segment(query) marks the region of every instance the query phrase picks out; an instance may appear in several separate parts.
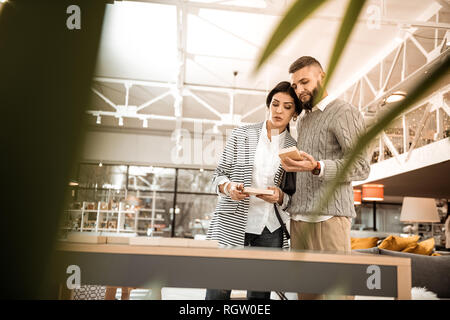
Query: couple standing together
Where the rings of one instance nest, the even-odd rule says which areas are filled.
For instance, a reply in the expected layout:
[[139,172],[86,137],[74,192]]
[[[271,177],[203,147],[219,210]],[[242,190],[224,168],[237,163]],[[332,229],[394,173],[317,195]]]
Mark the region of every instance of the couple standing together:
[[[335,191],[327,206],[317,215],[313,211],[323,195],[328,182],[335,179],[344,162],[344,157],[365,128],[364,120],[358,109],[343,100],[330,98],[325,90],[320,100],[317,96],[321,90],[325,74],[319,62],[312,57],[304,56],[295,61],[289,68],[291,82],[280,82],[267,96],[266,104],[270,115],[265,122],[236,128],[230,136],[213,177],[213,186],[220,197],[208,231],[208,239],[218,240],[220,245],[227,246],[288,247],[287,238],[279,221],[285,222],[290,218],[290,242],[293,249],[349,252],[351,248],[350,231],[352,218],[356,216],[353,201],[353,192],[351,181],[367,179],[370,169],[369,163],[364,155],[360,155],[345,179]],[[296,191],[292,196],[284,193],[280,187],[285,172],[296,172]],[[306,159],[299,161],[289,159],[281,160],[278,155],[279,150],[295,145]],[[207,289],[206,299],[229,299],[231,290]],[[252,187],[275,190],[273,195],[258,195],[254,197],[242,192],[244,187]],[[247,299],[270,299],[270,292],[257,292],[247,291]],[[296,122],[298,137],[296,141],[290,136],[289,123],[292,118]],[[305,293],[301,298],[314,297]],[[277,219],[276,210],[281,218]]]

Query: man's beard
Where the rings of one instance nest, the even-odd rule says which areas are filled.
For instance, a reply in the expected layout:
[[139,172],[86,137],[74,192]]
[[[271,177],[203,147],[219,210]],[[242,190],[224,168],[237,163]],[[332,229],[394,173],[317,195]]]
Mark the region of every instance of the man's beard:
[[314,106],[318,101],[318,99],[317,101],[319,93],[321,90],[321,86],[318,82],[316,88],[314,88],[310,96],[310,99],[302,104],[303,109],[305,109],[309,111],[311,111]]

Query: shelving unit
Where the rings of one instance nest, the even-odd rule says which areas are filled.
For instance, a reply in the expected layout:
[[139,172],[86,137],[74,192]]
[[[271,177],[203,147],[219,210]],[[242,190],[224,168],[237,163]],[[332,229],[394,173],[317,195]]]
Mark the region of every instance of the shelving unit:
[[[132,206],[128,208],[129,205],[124,202],[118,202],[118,206],[112,209],[106,209],[112,205],[105,202],[99,201],[97,203],[84,201],[79,209],[71,209],[65,210],[67,220],[71,225],[60,228],[67,231],[74,230],[81,232],[91,231],[96,232],[106,232],[147,234],[147,229],[151,228],[153,234],[162,234],[165,230],[155,230],[156,227],[165,228],[164,224],[165,219],[157,214],[161,213],[163,214],[167,213],[165,209],[156,209],[156,200],[167,198],[157,196],[156,191],[152,191],[150,195],[142,195],[142,197],[137,190],[137,198],[151,199],[151,208],[141,208]],[[145,223],[146,228],[139,228],[139,222]],[[95,219],[93,216],[95,213]]]
[[[156,217],[156,213],[166,213],[166,211],[162,209],[157,209],[156,204],[157,200],[164,200],[167,198],[163,197],[157,196],[157,190],[150,191],[152,195],[142,195],[138,189],[136,197],[142,199],[151,199],[151,208],[139,208],[139,216],[138,221],[146,222],[150,221],[150,225],[147,224],[146,228],[139,228],[139,224],[137,229],[137,233],[146,235],[149,228],[151,231],[152,235],[159,235],[165,232],[162,230],[155,230],[156,225],[155,222],[164,222],[166,219]],[[142,213],[148,213],[148,212],[152,213],[150,217],[146,216],[144,218]]]

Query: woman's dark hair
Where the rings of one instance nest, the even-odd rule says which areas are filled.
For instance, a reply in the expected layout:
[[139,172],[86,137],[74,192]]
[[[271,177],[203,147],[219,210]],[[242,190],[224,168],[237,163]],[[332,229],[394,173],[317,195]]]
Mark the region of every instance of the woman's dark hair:
[[269,93],[266,100],[266,105],[269,109],[273,96],[276,94],[280,92],[288,94],[293,98],[295,107],[295,112],[299,115],[302,111],[302,107],[301,103],[296,94],[294,89],[292,88],[290,83],[286,81],[281,81],[283,82],[278,83]]

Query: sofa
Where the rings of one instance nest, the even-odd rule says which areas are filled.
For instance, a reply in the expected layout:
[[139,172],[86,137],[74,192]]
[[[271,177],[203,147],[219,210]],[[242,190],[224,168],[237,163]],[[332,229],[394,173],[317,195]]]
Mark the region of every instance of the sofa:
[[353,249],[355,251],[363,253],[385,255],[411,259],[411,282],[412,287],[417,287],[424,288],[436,294],[438,298],[450,298],[450,255],[445,255],[439,256],[389,250],[383,247],[382,243],[378,242],[378,245],[370,248],[360,249]]

